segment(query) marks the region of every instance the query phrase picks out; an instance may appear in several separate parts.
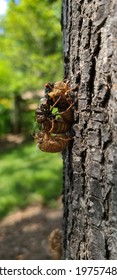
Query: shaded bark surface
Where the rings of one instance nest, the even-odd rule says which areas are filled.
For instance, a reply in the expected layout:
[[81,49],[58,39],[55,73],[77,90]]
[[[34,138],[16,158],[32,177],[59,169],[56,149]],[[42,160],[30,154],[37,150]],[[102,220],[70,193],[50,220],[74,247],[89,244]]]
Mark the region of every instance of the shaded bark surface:
[[63,220],[63,259],[117,259],[117,0],[100,0],[93,1],[89,0],[63,0],[62,20],[64,58],[64,68],[65,70],[64,77],[70,79],[72,85],[80,84],[78,96],[78,103],[75,108],[73,129],[75,136],[73,146],[68,149],[64,155],[64,175],[63,198],[64,209]]

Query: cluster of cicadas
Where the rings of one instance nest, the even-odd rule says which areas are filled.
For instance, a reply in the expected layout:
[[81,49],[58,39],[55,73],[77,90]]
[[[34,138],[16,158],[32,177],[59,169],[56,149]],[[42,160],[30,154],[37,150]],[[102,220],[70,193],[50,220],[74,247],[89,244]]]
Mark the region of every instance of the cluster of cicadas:
[[70,128],[73,123],[74,116],[73,115],[73,110],[74,104],[73,99],[73,95],[72,93],[77,90],[78,87],[77,87],[70,89],[69,81],[61,81],[53,83],[49,83],[45,85],[45,98],[43,98],[35,112],[36,114],[36,121],[38,124],[38,131],[34,133],[34,137],[38,145],[39,149],[45,152],[52,152],[50,153],[60,152],[66,149],[66,148],[73,137],[70,137],[67,133],[70,129]]

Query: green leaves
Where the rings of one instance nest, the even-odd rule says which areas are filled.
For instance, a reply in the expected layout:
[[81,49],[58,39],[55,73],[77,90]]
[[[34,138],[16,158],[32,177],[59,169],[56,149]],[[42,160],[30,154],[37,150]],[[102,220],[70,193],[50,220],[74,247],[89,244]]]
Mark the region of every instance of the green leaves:
[[62,48],[61,29],[60,25],[61,7],[61,0],[54,1],[42,0],[21,0],[18,6],[13,2],[15,1],[10,1],[8,11],[4,19],[1,20],[1,27],[2,32],[0,34],[0,57],[1,61],[0,72],[0,95],[5,93],[9,94],[11,91],[21,93],[27,90],[35,90],[43,87],[43,84],[48,81],[54,81],[62,78]]

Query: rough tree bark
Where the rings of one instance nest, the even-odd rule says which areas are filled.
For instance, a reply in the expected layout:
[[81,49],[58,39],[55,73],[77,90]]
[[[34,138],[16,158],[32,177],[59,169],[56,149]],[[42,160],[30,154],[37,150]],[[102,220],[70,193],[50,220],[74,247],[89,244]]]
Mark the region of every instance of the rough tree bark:
[[68,148],[64,156],[64,176],[63,199],[64,208],[63,221],[63,259],[117,259],[117,71],[117,0],[63,0],[62,7],[62,22],[63,38],[64,60],[64,77],[70,80],[73,86],[80,82],[78,97],[78,106],[75,110],[73,128],[75,135],[73,146]]

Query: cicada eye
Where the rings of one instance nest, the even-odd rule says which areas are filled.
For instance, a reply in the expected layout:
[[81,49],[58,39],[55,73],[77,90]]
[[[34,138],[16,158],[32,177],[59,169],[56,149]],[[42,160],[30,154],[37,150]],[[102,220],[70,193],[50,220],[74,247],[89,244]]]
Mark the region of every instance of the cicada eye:
[[54,85],[53,83],[48,83],[46,84],[45,85],[45,95],[47,98],[49,91],[50,93],[53,89]]

